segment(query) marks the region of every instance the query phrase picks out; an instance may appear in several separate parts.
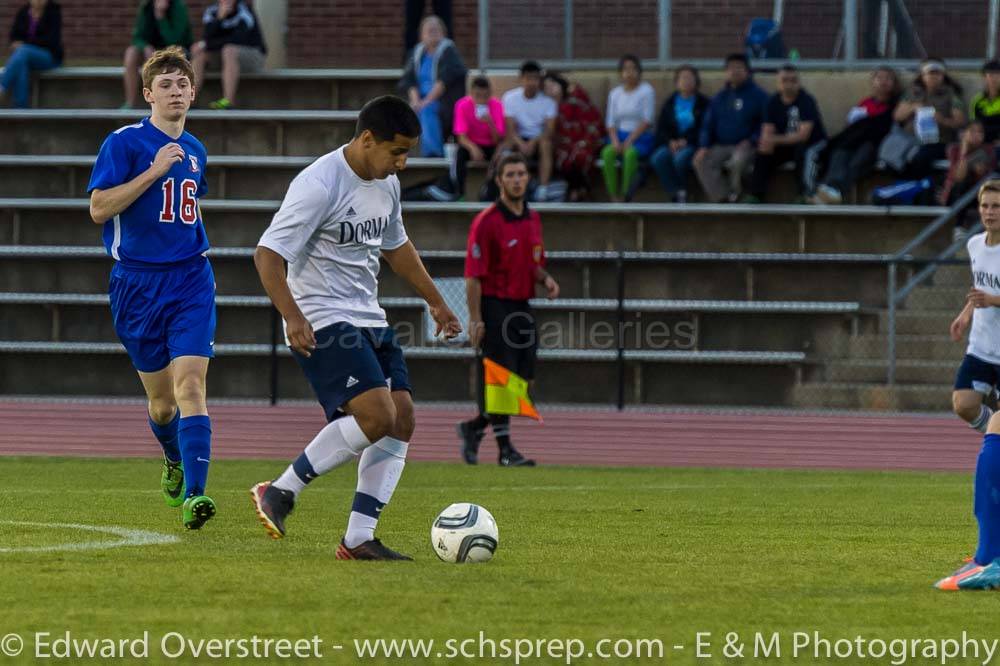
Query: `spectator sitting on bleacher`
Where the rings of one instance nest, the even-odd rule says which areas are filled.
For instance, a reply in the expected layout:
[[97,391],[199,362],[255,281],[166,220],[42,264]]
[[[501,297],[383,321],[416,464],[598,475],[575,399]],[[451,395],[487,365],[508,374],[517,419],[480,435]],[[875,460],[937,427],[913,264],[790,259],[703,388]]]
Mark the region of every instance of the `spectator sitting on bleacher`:
[[966,123],[961,86],[948,75],[943,61],[930,57],[921,63],[919,75],[894,111],[894,120],[903,126],[904,132],[914,137],[920,146],[901,173],[907,179],[920,179],[933,174],[935,161],[945,159],[947,144],[955,140],[957,133]]
[[816,162],[808,154],[818,152],[826,138],[822,117],[815,98],[801,87],[798,70],[792,65],[783,65],[777,73],[777,92],[772,96],[767,105],[752,176],[751,194],[747,201],[757,204],[765,199],[769,180],[775,169],[783,163],[791,161],[795,164],[796,182],[799,189],[800,202],[811,188],[804,181],[804,171],[807,164]]
[[871,95],[861,100],[848,114],[846,128],[829,140],[820,159],[820,163],[827,165],[811,203],[840,204],[856,182],[870,174],[876,162],[878,147],[893,126],[892,113],[900,97],[900,81],[894,69],[887,67],[879,67],[870,75]]
[[[642,69],[640,60],[634,55],[625,55],[619,60],[618,69],[622,83],[609,93],[605,120],[608,142],[601,152],[603,174],[606,188],[612,200],[617,202],[631,198],[631,189],[638,174],[640,158],[649,158],[654,144],[654,133],[650,131],[655,115],[655,91],[649,83],[641,80]],[[621,157],[621,187],[619,190],[618,161]]]
[[753,161],[768,96],[752,79],[747,57],[740,52],[728,56],[725,61],[726,85],[711,101],[699,139],[699,147],[694,157],[694,167],[707,197],[711,202],[738,201],[742,190],[742,177]]
[[440,157],[444,155],[444,144],[451,134],[455,104],[464,95],[467,70],[455,45],[446,35],[444,22],[436,16],[431,15],[423,19],[420,28],[421,41],[415,46],[407,61],[403,76],[399,84],[400,91],[408,97],[411,106],[420,118],[422,129],[420,145],[422,157]]
[[478,76],[471,81],[470,94],[458,100],[454,106],[454,121],[453,128],[459,147],[457,153],[452,185],[454,193],[459,197],[464,196],[468,161],[484,162],[492,159],[504,137],[505,127],[503,108],[500,100],[491,95],[491,87],[489,79],[484,76]]
[[143,0],[136,15],[130,46],[126,49],[124,57],[124,83],[125,101],[121,108],[132,108],[138,95],[140,70],[144,62],[156,51],[172,45],[180,46],[186,50],[190,49],[193,39],[188,13],[184,0]]
[[582,86],[568,81],[556,72],[548,71],[544,79],[544,92],[559,104],[554,137],[554,173],[567,181],[568,200],[574,202],[587,198],[591,189],[595,158],[604,141],[605,134],[600,110],[592,102]]
[[31,72],[55,68],[61,64],[63,57],[61,34],[61,10],[58,4],[50,0],[32,0],[17,11],[10,33],[10,56],[6,62],[0,82],[0,102],[7,95],[11,95],[13,106],[26,109],[30,104]]
[[534,200],[546,200],[553,164],[553,139],[558,108],[556,102],[541,91],[542,71],[536,61],[525,61],[520,68],[520,87],[509,90],[501,97],[507,126],[504,148],[519,153],[532,160],[537,160],[538,185],[534,194]]
[[700,93],[700,76],[696,68],[691,65],[682,65],[675,71],[674,78],[675,91],[665,102],[660,112],[655,135],[658,147],[654,150],[650,161],[659,178],[663,188],[673,202],[687,203],[687,184],[704,117],[709,105],[709,99]]
[[264,69],[267,50],[264,42],[259,20],[251,5],[245,0],[220,0],[216,3],[207,7],[203,15],[203,39],[192,46],[192,64],[196,79],[195,85],[200,89],[204,86],[204,74],[207,63],[218,67],[221,61],[223,97],[211,103],[210,108],[222,110],[234,107],[241,72],[256,72]]
[[974,97],[971,103],[971,111],[970,118],[982,122],[985,132],[985,140],[989,143],[994,143],[1000,140],[1000,61],[992,60],[985,63],[982,69],[984,84],[983,90]]
[[[950,144],[947,148],[949,168],[945,183],[939,193],[938,203],[951,207],[966,193],[977,186],[980,180],[996,168],[996,154],[992,144],[986,143],[984,124],[979,120],[974,120],[961,133],[960,142]],[[976,210],[977,204],[974,200],[955,219],[954,239],[964,237],[968,223],[968,214]]]

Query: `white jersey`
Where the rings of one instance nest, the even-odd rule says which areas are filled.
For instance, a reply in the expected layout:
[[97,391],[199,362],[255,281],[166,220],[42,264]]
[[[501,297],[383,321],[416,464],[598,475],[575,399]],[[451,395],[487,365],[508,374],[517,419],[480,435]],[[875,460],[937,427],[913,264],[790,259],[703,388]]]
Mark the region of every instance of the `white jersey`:
[[528,140],[533,139],[543,134],[546,122],[558,116],[558,105],[554,100],[541,92],[537,92],[533,97],[529,98],[525,96],[523,87],[507,90],[502,97],[502,104],[505,116],[515,119],[516,130],[521,137]]
[[337,322],[346,322],[359,327],[387,327],[386,316],[377,299],[380,251],[400,248],[408,239],[402,223],[399,180],[395,175],[381,180],[362,180],[348,164],[342,147],[316,160],[293,179],[280,208],[258,243],[282,256],[289,263],[287,283],[294,299],[315,331]]
[[[967,353],[987,362],[1000,365],[1000,308],[996,307],[974,308]],[[986,246],[986,231],[972,236],[967,243],[968,252],[970,257],[973,282],[974,288],[994,296],[1000,296],[1000,246]]]

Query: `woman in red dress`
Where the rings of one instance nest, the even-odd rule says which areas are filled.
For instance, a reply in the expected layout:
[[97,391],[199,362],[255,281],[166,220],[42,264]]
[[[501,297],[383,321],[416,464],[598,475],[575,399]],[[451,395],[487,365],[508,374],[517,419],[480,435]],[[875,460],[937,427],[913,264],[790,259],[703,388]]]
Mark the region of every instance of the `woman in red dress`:
[[544,92],[559,104],[554,143],[554,171],[568,182],[568,201],[578,201],[587,197],[591,186],[591,179],[595,160],[604,140],[601,112],[590,100],[585,90],[577,84],[571,84],[558,73],[548,72],[544,79]]

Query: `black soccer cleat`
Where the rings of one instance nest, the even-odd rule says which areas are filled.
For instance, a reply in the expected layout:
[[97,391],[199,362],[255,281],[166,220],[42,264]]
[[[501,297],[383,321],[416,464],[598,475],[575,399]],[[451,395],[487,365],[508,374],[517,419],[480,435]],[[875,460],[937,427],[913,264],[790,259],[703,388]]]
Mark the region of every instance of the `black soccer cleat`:
[[509,467],[531,467],[536,466],[536,462],[532,459],[525,458],[523,455],[511,446],[510,448],[500,453],[498,462],[500,466]]
[[462,422],[455,426],[459,437],[462,441],[461,453],[464,461],[470,465],[476,465],[478,461],[478,456],[479,446],[484,435],[483,430],[477,433],[468,422]]
[[339,544],[335,554],[336,559],[341,560],[372,560],[395,561],[412,561],[412,557],[397,552],[383,545],[379,539],[377,538],[364,542],[353,548],[347,548],[343,540]]
[[292,492],[274,487],[270,481],[265,481],[254,485],[250,491],[251,496],[258,519],[273,539],[281,539],[285,534],[284,520],[294,508],[295,498]]

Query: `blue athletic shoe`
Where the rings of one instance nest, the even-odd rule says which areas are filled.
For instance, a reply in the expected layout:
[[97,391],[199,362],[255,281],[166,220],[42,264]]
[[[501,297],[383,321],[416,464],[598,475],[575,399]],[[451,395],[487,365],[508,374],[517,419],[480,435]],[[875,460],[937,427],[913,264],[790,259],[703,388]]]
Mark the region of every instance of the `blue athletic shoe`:
[[939,581],[935,585],[936,589],[948,591],[971,590],[991,590],[1000,588],[1000,558],[987,565],[980,565],[970,558],[966,563],[951,575]]

